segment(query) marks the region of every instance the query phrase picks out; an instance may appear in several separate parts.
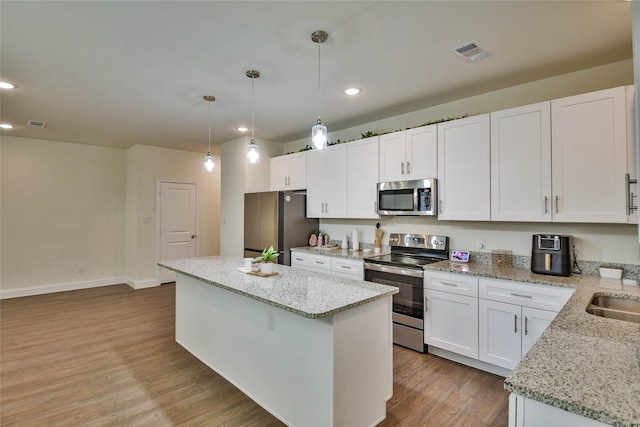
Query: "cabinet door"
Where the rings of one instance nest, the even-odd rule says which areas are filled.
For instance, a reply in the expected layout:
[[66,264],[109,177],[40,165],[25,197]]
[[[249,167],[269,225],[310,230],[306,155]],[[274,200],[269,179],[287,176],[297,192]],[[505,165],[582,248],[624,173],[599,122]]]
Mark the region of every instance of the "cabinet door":
[[491,219],[495,221],[551,221],[551,142],[550,101],[537,104],[491,113]]
[[610,89],[551,101],[552,127],[552,190],[554,206],[554,220],[562,222],[627,222],[625,195],[626,151],[625,87]]
[[437,168],[437,125],[431,125],[410,129],[405,131],[406,150],[407,156],[405,167],[406,177],[411,180],[433,178],[437,178],[438,169]]
[[325,169],[324,173],[325,179],[325,212],[323,216],[329,218],[347,218],[347,147],[345,143],[340,145],[332,146],[325,149]]
[[426,344],[473,358],[478,358],[478,298],[425,289],[425,300],[424,331]]
[[490,128],[489,115],[485,114],[438,124],[438,175],[439,209],[438,219],[447,220],[490,220]]
[[380,156],[379,161],[379,174],[381,182],[405,180],[406,166],[406,145],[405,143],[406,131],[399,131],[380,136],[379,146],[380,148],[379,152]]
[[319,218],[324,215],[325,197],[325,150],[318,151],[314,150],[307,153],[307,196],[306,200],[307,204],[307,217],[312,218]]
[[514,369],[521,359],[521,306],[509,304],[489,300],[479,299],[479,360],[510,369]]
[[523,357],[538,339],[557,315],[555,312],[526,307],[522,307],[522,340],[521,356]]
[[288,155],[289,161],[289,177],[287,189],[291,190],[304,189],[306,188],[307,171],[306,152],[301,152]]
[[378,151],[379,144],[378,137],[373,137],[347,143],[347,192],[348,196],[347,209],[347,216],[350,218],[379,218],[376,207],[377,201],[378,165],[379,156]]
[[270,189],[273,191],[286,190],[288,181],[289,171],[289,156],[278,156],[270,159]]

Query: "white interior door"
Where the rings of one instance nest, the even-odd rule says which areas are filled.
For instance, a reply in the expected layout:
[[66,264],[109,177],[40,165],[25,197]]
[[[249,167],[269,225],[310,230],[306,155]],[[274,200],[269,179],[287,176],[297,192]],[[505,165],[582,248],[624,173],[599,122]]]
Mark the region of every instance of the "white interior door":
[[[160,217],[159,221],[160,227],[160,249],[159,260],[163,261],[197,257],[197,191],[196,184],[188,183],[160,182]],[[175,273],[159,267],[159,283],[165,283],[175,281]]]

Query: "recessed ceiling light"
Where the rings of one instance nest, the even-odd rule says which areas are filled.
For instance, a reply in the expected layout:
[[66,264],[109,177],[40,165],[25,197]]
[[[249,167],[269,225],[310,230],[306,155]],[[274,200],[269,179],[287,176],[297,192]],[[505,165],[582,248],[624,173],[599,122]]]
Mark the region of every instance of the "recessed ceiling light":
[[0,123],[0,128],[5,129],[12,129],[13,127],[13,125],[6,123]]
[[237,128],[238,131],[243,132],[247,132],[249,129],[250,128],[243,126],[241,126]]
[[0,89],[14,89],[16,86],[8,82],[0,81]]
[[361,90],[358,88],[349,88],[345,90],[344,93],[348,95],[355,95],[359,94]]

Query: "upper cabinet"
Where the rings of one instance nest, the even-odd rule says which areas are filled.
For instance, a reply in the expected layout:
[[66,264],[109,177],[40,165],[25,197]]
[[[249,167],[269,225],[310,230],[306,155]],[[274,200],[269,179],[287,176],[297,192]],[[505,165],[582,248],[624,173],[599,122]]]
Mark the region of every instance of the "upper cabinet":
[[439,207],[438,220],[490,220],[490,118],[488,113],[438,124],[438,164],[438,181]]
[[370,218],[374,219],[379,218],[377,211],[377,186],[378,180],[379,138],[377,136],[347,143],[347,192],[348,196],[347,207],[347,218]]
[[491,219],[495,221],[551,221],[551,132],[550,101],[491,113]]
[[627,171],[627,141],[625,87],[620,87],[551,101],[552,143],[552,207],[554,221],[567,222],[627,222],[626,203],[625,175]]
[[270,159],[270,188],[272,191],[285,190],[292,190],[305,189],[307,185],[306,181],[307,177],[306,169],[307,165],[307,152],[301,152],[282,156],[274,157]]
[[381,182],[423,179],[428,178],[435,178],[437,174],[437,154],[438,146],[436,125],[430,125],[387,134],[380,136],[379,178]]
[[320,150],[313,150],[308,152],[307,159],[307,217],[314,218],[347,218],[347,144],[339,144]]

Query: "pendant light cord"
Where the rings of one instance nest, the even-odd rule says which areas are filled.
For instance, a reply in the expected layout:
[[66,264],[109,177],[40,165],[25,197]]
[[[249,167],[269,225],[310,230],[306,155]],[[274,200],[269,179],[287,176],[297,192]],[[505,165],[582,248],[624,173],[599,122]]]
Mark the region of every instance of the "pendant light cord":
[[318,118],[320,118],[321,106],[321,58],[320,53],[321,43],[317,43],[318,45]]
[[251,140],[254,141],[254,109],[255,111],[254,102],[254,85],[255,75],[251,75],[252,85],[252,109],[251,116],[252,114],[251,121],[252,119],[251,126]]
[[209,112],[209,119],[208,138],[209,143],[208,148],[209,146],[208,150],[209,154],[211,151],[210,147],[211,141],[211,101],[208,102]]

